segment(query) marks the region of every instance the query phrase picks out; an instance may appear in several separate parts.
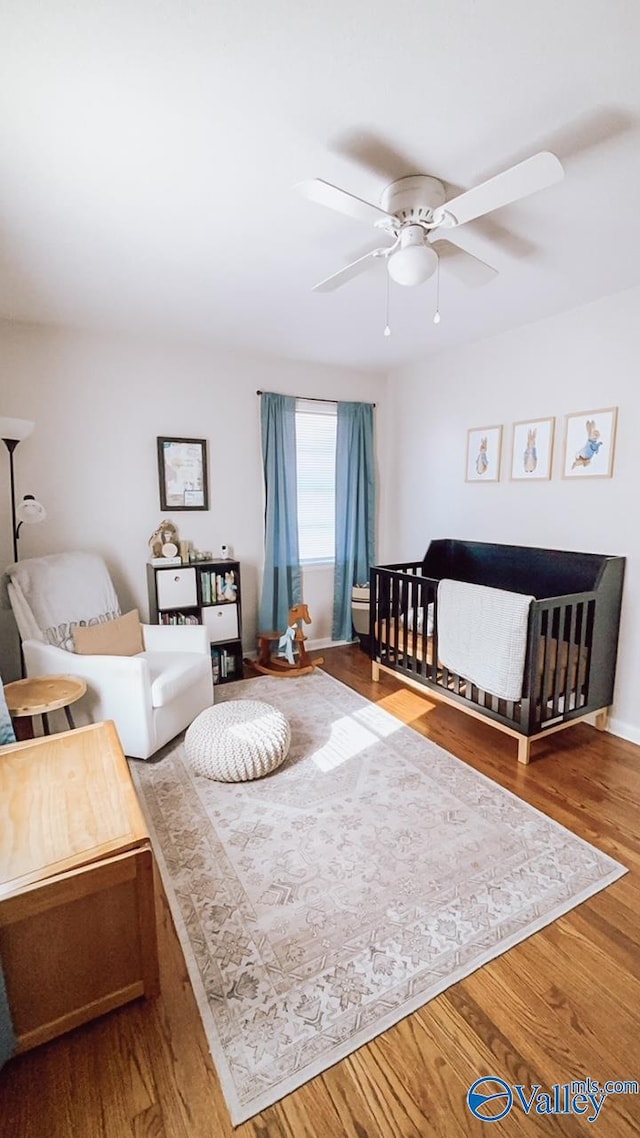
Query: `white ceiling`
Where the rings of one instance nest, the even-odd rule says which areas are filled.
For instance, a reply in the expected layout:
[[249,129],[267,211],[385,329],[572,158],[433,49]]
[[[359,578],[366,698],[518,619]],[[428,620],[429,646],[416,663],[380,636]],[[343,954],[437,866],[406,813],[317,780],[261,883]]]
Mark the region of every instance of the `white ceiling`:
[[[457,342],[483,337],[640,283],[640,4],[635,0],[427,0],[326,0],[313,4],[300,0],[87,0],[0,0],[0,314],[10,319],[184,336],[272,354],[383,370]],[[299,180],[319,176],[376,203],[386,183],[408,173],[429,173],[445,181],[451,197],[544,147],[558,154],[567,172],[564,182],[456,231],[461,243],[499,269],[500,277],[480,290],[469,290],[441,274],[441,325],[432,325],[435,279],[415,289],[392,287],[392,337],[384,340],[385,268],[382,263],[332,294],[311,294],[311,285],[379,243],[375,231],[303,199],[291,188]]]

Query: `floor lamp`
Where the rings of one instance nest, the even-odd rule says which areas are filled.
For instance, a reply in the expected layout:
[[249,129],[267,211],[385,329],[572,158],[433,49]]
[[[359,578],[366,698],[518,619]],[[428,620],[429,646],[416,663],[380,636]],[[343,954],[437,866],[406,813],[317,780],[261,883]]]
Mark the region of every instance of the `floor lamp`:
[[10,476],[11,514],[13,552],[13,561],[18,562],[18,543],[20,527],[25,523],[29,524],[42,521],[46,516],[46,512],[43,506],[31,495],[25,495],[17,507],[15,499],[14,452],[19,443],[30,435],[35,427],[35,423],[30,421],[12,418],[0,418],[0,436],[5,444],[9,453]]

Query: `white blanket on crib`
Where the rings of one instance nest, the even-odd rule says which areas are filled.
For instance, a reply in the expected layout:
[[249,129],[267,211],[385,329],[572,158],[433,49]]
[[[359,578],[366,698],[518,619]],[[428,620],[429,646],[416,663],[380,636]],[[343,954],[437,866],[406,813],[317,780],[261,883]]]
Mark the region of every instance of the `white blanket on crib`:
[[438,657],[443,666],[463,677],[484,691],[506,700],[518,701],[522,694],[529,610],[533,597],[493,588],[443,578],[438,585]]

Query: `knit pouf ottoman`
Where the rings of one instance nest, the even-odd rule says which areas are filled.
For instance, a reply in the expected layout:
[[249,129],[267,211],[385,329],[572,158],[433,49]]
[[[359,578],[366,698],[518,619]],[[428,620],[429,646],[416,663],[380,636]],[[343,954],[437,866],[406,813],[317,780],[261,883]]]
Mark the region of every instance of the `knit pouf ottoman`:
[[288,754],[291,737],[289,723],[282,713],[267,703],[251,700],[234,700],[205,709],[200,713],[188,729],[185,736],[185,757],[193,770],[214,780],[226,782],[245,781],[260,778],[279,767]]

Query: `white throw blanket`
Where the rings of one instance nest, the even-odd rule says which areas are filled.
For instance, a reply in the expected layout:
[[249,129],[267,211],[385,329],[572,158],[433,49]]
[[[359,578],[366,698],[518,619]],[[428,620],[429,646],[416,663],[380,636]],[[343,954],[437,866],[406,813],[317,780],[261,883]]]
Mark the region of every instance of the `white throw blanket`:
[[7,571],[9,593],[22,640],[36,639],[73,652],[73,628],[79,624],[101,623],[120,615],[120,606],[105,563],[98,555],[86,552],[70,552],[25,560],[9,566]]
[[522,694],[529,610],[534,597],[443,578],[438,585],[438,657],[443,666],[463,677],[484,691],[509,701],[518,701]]

